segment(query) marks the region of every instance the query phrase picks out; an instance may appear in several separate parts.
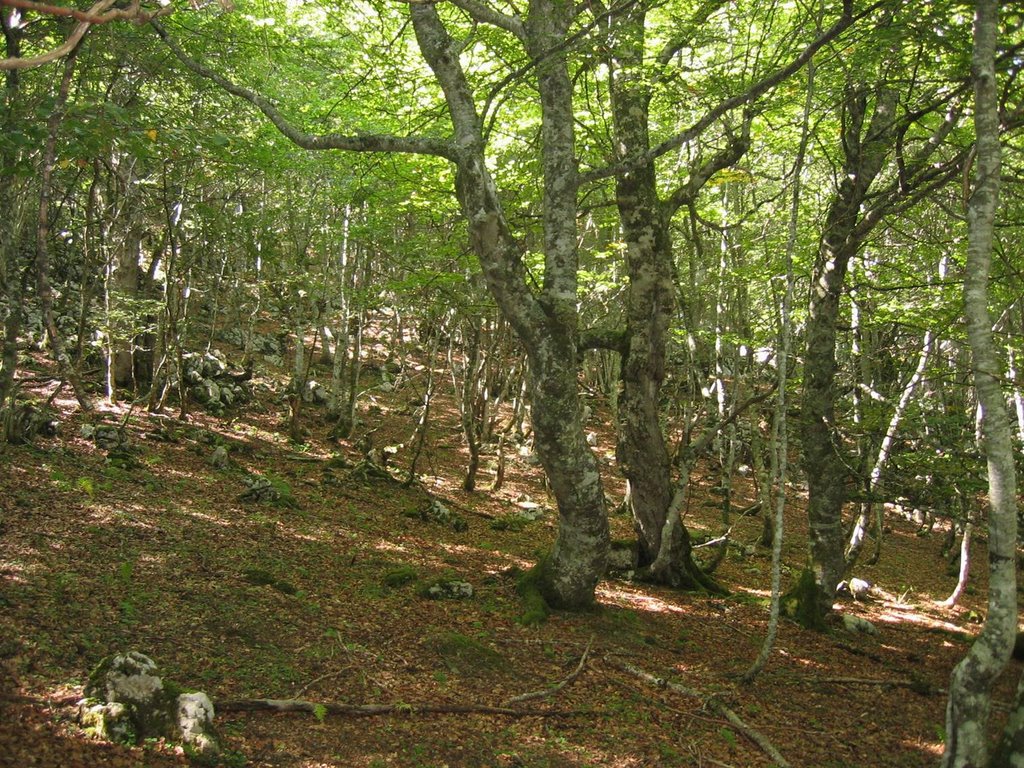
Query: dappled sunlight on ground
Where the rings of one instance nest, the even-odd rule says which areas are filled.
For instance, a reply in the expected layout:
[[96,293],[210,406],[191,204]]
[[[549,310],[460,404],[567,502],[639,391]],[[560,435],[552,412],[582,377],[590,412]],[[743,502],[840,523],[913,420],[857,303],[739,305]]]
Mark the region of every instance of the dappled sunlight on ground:
[[398,544],[389,540],[382,539],[378,539],[373,548],[379,551],[401,553],[403,554],[409,551],[407,547],[401,544]]
[[617,586],[614,587],[603,585],[598,587],[597,594],[599,602],[609,605],[616,605],[622,607],[654,613],[685,613],[686,609],[636,589]]
[[[65,438],[7,450],[0,479],[0,687],[26,700],[0,712],[10,745],[20,739],[92,758],[58,765],[181,766],[173,752],[86,743],[73,725],[73,704],[89,671],[109,651],[134,648],[150,653],[175,681],[220,699],[244,696],[293,697],[314,701],[409,705],[409,712],[373,719],[256,713],[218,718],[228,744],[257,768],[378,768],[382,766],[629,768],[696,766],[762,768],[771,764],[761,750],[709,707],[630,677],[609,662],[618,659],[728,702],[743,720],[766,735],[796,768],[832,765],[920,768],[936,763],[943,695],[892,686],[913,676],[938,692],[970,640],[969,612],[984,609],[984,579],[973,579],[962,610],[942,611],[925,599],[951,589],[937,541],[896,519],[879,564],[858,566],[858,575],[899,590],[837,603],[837,610],[874,621],[880,635],[806,632],[785,619],[765,673],[748,688],[735,681],[756,656],[766,628],[771,556],[763,547],[730,547],[714,576],[733,593],[721,598],[620,581],[600,582],[597,611],[553,614],[543,624],[528,615],[516,581],[555,540],[555,512],[517,528],[500,527],[526,498],[552,509],[527,444],[510,450],[502,492],[490,494],[491,469],[481,469],[479,492],[461,491],[466,455],[451,394],[439,388],[416,484],[407,489],[389,479],[360,477],[340,466],[325,470],[317,457],[362,458],[353,441],[328,440],[329,422],[313,405],[304,411],[309,439],[302,447],[288,443],[281,403],[273,398],[228,422],[198,412],[186,423],[129,410],[125,403],[100,410],[110,423],[124,421],[139,468],[112,469],[94,444],[80,437],[73,403],[63,398]],[[406,443],[414,421],[403,409],[412,389],[375,396],[388,417],[362,409],[363,431],[374,430],[379,445]],[[492,706],[529,691],[544,694],[523,704],[525,717],[415,712],[416,705],[473,703]],[[290,484],[296,505],[240,502],[243,473],[271,475]],[[784,589],[806,561],[806,519],[796,494],[786,529]],[[715,473],[705,466],[696,472],[686,524],[718,534],[722,507],[702,505]],[[408,514],[434,499],[465,513],[466,531]],[[425,599],[422,588],[439,578],[471,582],[472,599]],[[231,468],[219,471],[208,465],[212,436],[230,446]],[[760,519],[734,517],[734,542],[756,542]],[[614,429],[605,413],[593,419],[601,447],[613,444]],[[610,498],[622,498],[622,474],[605,467]],[[610,526],[625,538],[633,534],[632,520],[613,514]],[[407,444],[393,462],[401,481],[411,458]],[[159,422],[175,437],[166,442],[143,437]],[[751,496],[749,484],[737,479],[736,500]],[[996,695],[1001,703],[1013,699],[1010,685]],[[556,691],[582,661],[580,674]]]

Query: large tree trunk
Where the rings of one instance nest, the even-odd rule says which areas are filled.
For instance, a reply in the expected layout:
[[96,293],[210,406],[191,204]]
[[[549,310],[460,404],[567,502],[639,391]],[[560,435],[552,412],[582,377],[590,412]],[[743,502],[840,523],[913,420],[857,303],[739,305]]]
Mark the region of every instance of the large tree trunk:
[[[653,162],[616,177],[616,202],[619,212],[629,281],[625,309],[626,330],[621,369],[622,389],[618,404],[619,428],[617,455],[619,466],[629,482],[629,501],[639,541],[639,565],[651,565],[660,550],[665,518],[672,499],[671,461],[661,428],[659,395],[665,377],[666,336],[675,307],[671,240],[658,196]],[[640,155],[650,149],[647,123],[649,99],[642,69],[644,8],[633,5],[616,23],[618,45],[614,54],[619,67],[613,74],[611,93],[615,132],[620,153],[625,156]]]
[[[671,216],[684,199],[664,203],[659,197],[654,161],[631,167],[616,176],[616,202],[619,213],[629,282],[627,291],[621,372],[622,390],[618,403],[619,431],[616,459],[629,484],[628,500],[638,537],[639,565],[646,568],[645,576],[654,581],[690,588],[714,586],[693,562],[689,535],[681,520],[668,522],[669,515],[679,515],[679,505],[674,503],[672,464],[660,421],[660,394],[665,375],[666,350],[670,325],[675,311],[674,259],[670,229]],[[615,47],[610,68],[612,75],[610,91],[617,152],[624,158],[643,156],[650,151],[649,122],[650,84],[644,64],[645,6],[635,5],[613,15]],[[712,172],[706,167],[692,172],[685,200],[691,201]],[[745,149],[741,141],[713,161],[715,170],[737,161]]]
[[866,93],[851,92],[846,100],[842,139],[846,157],[840,184],[828,212],[813,274],[807,323],[801,420],[802,465],[808,481],[808,509],[812,588],[801,590],[797,597],[800,607],[797,612],[803,623],[818,626],[830,609],[845,567],[844,550],[845,539],[841,516],[850,478],[835,415],[836,393],[836,331],[845,277],[851,259],[855,256],[864,238],[857,231],[860,208],[887,155],[893,128],[895,97],[891,91],[882,88],[876,93],[872,118],[865,130],[868,101]]
[[472,94],[458,58],[459,47],[446,31],[433,4],[413,4],[410,9],[420,49],[444,91],[459,151],[456,184],[459,201],[469,224],[471,244],[481,264],[487,286],[529,353],[535,448],[551,484],[559,510],[558,536],[551,554],[540,570],[540,587],[546,599],[557,607],[580,608],[593,603],[595,587],[606,566],[609,536],[603,489],[596,459],[587,445],[582,425],[577,378],[577,263],[576,244],[577,181],[571,84],[561,49],[568,27],[570,7],[550,0],[533,0],[527,23],[521,27],[509,21],[535,61],[542,108],[542,163],[544,175],[544,284],[538,297],[530,289],[520,246],[510,231],[493,178],[486,167],[482,129]]
[[[0,240],[0,304],[3,308],[0,312],[4,327],[0,360],[0,412],[4,408],[14,386],[14,376],[17,365],[17,341],[21,326],[23,311],[23,299],[27,274],[20,263],[18,252],[23,233],[25,207],[22,191],[19,187],[17,169],[18,153],[13,142],[5,142],[0,151]],[[0,129],[5,133],[11,130],[16,117],[16,108],[19,97],[19,74],[17,70],[7,70],[5,74],[3,109],[0,113]],[[20,58],[21,25],[12,24],[8,10],[4,9],[0,14],[0,24],[5,40],[4,55],[8,58]]]
[[[990,687],[1009,660],[1017,629],[1016,552],[1017,523],[1016,506],[1016,482],[1010,418],[1001,384],[1002,372],[988,309],[988,287],[995,219],[998,204],[1001,155],[995,60],[997,40],[998,4],[995,0],[979,0],[976,7],[972,68],[975,85],[976,162],[974,190],[968,202],[968,251],[964,289],[965,312],[980,418],[980,444],[988,464],[989,508],[988,531],[989,571],[988,610],[982,632],[962,661],[952,671],[946,718],[946,746],[942,762],[943,768],[963,768],[988,764],[987,722],[991,705]],[[1013,747],[1024,741],[1018,698],[1018,712],[1012,717],[994,763],[1000,765],[1020,764],[1020,754],[1013,755]]]

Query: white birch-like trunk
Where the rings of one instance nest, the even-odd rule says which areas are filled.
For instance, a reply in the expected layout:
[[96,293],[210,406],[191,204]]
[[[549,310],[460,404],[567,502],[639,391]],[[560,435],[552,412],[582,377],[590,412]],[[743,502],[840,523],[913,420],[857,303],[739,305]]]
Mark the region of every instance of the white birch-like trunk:
[[766,665],[777,637],[781,599],[781,566],[788,463],[787,388],[793,331],[791,312],[794,300],[796,279],[793,258],[797,246],[802,174],[810,133],[810,114],[813,106],[816,65],[810,61],[807,71],[807,84],[801,129],[801,137],[793,172],[794,182],[785,252],[786,283],[779,319],[779,344],[777,358],[778,387],[773,416],[769,465],[771,491],[767,496],[774,501],[772,540],[771,594],[768,628],[758,656],[742,677],[743,682],[751,683]]
[[988,526],[989,564],[988,610],[982,632],[951,676],[946,717],[946,746],[942,761],[943,768],[964,768],[984,766],[988,763],[988,723],[991,706],[991,685],[1007,665],[1017,632],[1016,546],[1017,531],[1016,484],[1010,419],[1001,385],[1002,372],[992,333],[992,324],[988,309],[988,285],[999,191],[1001,158],[998,96],[995,68],[999,9],[997,0],[979,0],[976,4],[972,65],[975,93],[976,154],[973,191],[968,202],[968,249],[964,289],[968,341],[972,352],[974,380],[981,415],[980,446],[987,460],[989,513]]
[[[848,569],[854,564],[861,551],[866,533],[872,507],[879,504],[875,497],[881,487],[884,468],[888,462],[899,426],[922,379],[929,359],[934,335],[931,329],[925,332],[917,364],[913,373],[904,385],[900,398],[890,417],[885,434],[881,442],[869,475],[867,511],[859,517],[848,542],[845,557]],[[882,529],[879,524],[877,534],[875,560],[880,549]]]

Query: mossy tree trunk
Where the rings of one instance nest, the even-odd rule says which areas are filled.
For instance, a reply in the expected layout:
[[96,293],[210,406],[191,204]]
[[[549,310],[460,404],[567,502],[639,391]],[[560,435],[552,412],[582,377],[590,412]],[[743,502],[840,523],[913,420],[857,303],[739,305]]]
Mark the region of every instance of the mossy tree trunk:
[[[681,500],[675,498],[672,461],[661,425],[661,390],[665,378],[667,341],[675,313],[675,268],[670,225],[673,214],[682,206],[691,204],[712,174],[737,162],[749,144],[745,131],[714,157],[691,170],[687,183],[661,200],[654,160],[629,166],[615,176],[616,203],[620,217],[628,283],[626,296],[625,325],[620,351],[622,391],[617,402],[619,433],[616,458],[629,484],[628,502],[638,537],[639,564],[643,576],[655,582],[690,588],[714,588],[693,560],[689,534],[682,521],[668,518],[680,514]],[[616,148],[622,159],[649,156],[651,145],[649,132],[651,92],[651,79],[645,59],[646,37],[645,31],[646,5],[629,5],[611,13],[613,47],[609,60],[611,104]],[[662,66],[671,57],[661,56]]]
[[[844,548],[845,539],[841,516],[850,483],[849,463],[836,422],[836,334],[847,266],[860,248],[864,236],[858,229],[859,213],[872,183],[881,170],[891,145],[896,97],[890,89],[881,86],[873,94],[850,86],[845,103],[842,131],[845,158],[840,184],[829,207],[812,276],[811,298],[806,327],[806,344],[800,428],[802,443],[802,466],[808,480],[808,505],[810,562],[815,588],[800,590],[798,616],[825,616],[831,609],[835,591],[845,569]],[[869,100],[874,103],[868,121]]]

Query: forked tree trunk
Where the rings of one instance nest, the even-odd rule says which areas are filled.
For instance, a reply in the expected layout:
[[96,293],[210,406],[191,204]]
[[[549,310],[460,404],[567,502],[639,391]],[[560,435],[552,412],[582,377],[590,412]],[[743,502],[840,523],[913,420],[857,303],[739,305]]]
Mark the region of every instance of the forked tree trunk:
[[[675,310],[674,260],[669,219],[684,201],[692,201],[712,172],[735,162],[747,147],[741,140],[703,167],[692,171],[687,187],[668,203],[659,198],[655,164],[650,161],[616,175],[616,203],[619,211],[628,277],[621,370],[622,390],[617,405],[619,428],[617,459],[629,486],[628,502],[636,528],[642,576],[654,581],[689,588],[718,589],[693,562],[689,533],[678,517],[685,497],[686,481],[673,483],[673,466],[662,429],[660,393],[664,381],[668,334]],[[632,5],[611,13],[616,45],[612,53],[610,93],[616,143],[623,157],[642,156],[650,150],[649,123],[650,86],[644,62],[646,9],[643,5]],[[688,475],[689,467],[682,467],[682,474]]]
[[[1017,536],[1016,482],[1010,417],[1002,389],[1001,363],[992,334],[992,324],[988,309],[988,285],[998,198],[1001,160],[999,112],[995,67],[998,21],[998,0],[979,0],[976,5],[972,67],[975,91],[976,160],[973,191],[968,202],[968,253],[965,273],[964,298],[968,340],[972,352],[974,383],[979,403],[981,448],[987,460],[989,513],[988,526],[989,571],[988,610],[981,634],[951,675],[946,720],[946,745],[942,761],[943,768],[979,767],[988,765],[988,720],[991,707],[991,685],[1007,665],[1017,630],[1016,540]],[[1019,704],[997,753],[996,765],[1020,764],[1021,755],[1013,750],[1024,743],[1024,719]]]
[[850,478],[835,418],[836,332],[846,271],[862,242],[857,230],[861,206],[874,179],[881,170],[891,145],[896,97],[891,90],[881,87],[875,95],[874,111],[866,127],[868,94],[851,90],[846,101],[842,134],[845,159],[840,185],[829,208],[812,277],[810,304],[806,327],[806,346],[801,414],[802,464],[808,480],[808,503],[810,572],[796,596],[799,607],[797,613],[802,623],[818,627],[831,608],[837,586],[845,571],[844,546],[845,539],[841,516]]
[[527,349],[530,362],[529,384],[536,450],[556,498],[559,512],[558,534],[552,552],[539,568],[540,588],[546,599],[556,607],[582,607],[593,604],[597,582],[604,571],[610,539],[598,462],[586,442],[582,424],[577,378],[577,276],[576,227],[578,178],[575,158],[571,84],[562,47],[570,24],[571,7],[551,0],[532,0],[525,23],[509,18],[503,21],[521,41],[534,62],[540,96],[544,211],[544,281],[539,297],[532,293],[520,246],[509,229],[495,184],[486,166],[482,127],[468,82],[458,57],[459,47],[449,35],[432,4],[413,4],[410,9],[419,46],[445,94],[458,148],[456,186],[461,208],[469,223],[471,243],[483,269],[484,278],[503,313]]

